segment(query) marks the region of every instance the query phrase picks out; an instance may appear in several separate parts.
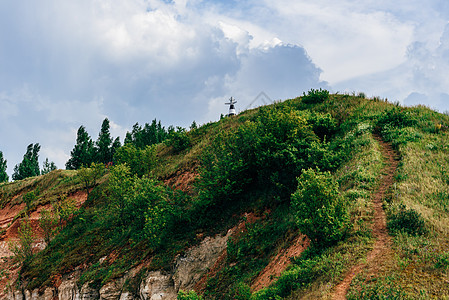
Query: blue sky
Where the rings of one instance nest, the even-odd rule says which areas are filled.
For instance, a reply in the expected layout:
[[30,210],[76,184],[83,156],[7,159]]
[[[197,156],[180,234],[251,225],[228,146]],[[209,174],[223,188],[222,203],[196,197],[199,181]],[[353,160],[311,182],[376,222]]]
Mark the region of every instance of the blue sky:
[[0,1],[0,149],[8,161],[9,174],[22,157],[29,143],[41,143],[40,162],[48,158],[63,169],[76,140],[76,130],[84,124],[93,139],[97,138],[102,120],[108,116],[112,125],[112,136],[122,138],[135,122],[142,124],[156,118],[166,126],[171,125],[188,127],[194,119],[198,124],[216,120],[228,110],[224,104],[233,95],[237,100],[236,110],[246,108],[261,91],[274,100],[295,97],[312,88],[324,87],[333,92],[363,92],[368,96],[378,96],[407,105],[424,104],[443,112],[449,110],[449,3],[445,0],[409,0],[385,1],[326,0],[306,1],[273,0],[257,1],[225,1],[97,0],[61,1],[57,0],[19,1]]

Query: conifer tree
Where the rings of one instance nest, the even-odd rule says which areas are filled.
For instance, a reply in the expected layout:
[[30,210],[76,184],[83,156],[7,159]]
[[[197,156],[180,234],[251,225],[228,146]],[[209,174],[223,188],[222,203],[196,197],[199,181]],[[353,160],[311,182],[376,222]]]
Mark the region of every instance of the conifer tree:
[[98,139],[97,138],[96,145],[96,162],[108,163],[112,161],[112,155],[113,157],[112,148],[112,143],[113,141],[110,132],[110,124],[108,118],[105,118],[102,124]]
[[43,164],[43,168],[41,172],[42,175],[44,175],[51,172],[52,171],[57,169],[57,168],[54,162],[49,162],[49,161],[47,157]]
[[23,158],[22,162],[14,167],[14,172],[12,176],[12,180],[21,180],[29,177],[36,176],[40,175],[40,171],[38,159],[38,154],[40,150],[40,146],[37,142],[36,144],[32,144],[28,145],[27,150]]
[[77,137],[76,144],[71,152],[71,158],[67,161],[66,166],[66,170],[75,170],[80,168],[83,166],[89,166],[94,160],[94,144],[92,140],[86,130],[84,126],[80,126],[77,133]]
[[3,154],[0,150],[0,183],[5,182],[6,182],[10,179],[9,178],[6,171],[7,169],[7,160],[3,158]]

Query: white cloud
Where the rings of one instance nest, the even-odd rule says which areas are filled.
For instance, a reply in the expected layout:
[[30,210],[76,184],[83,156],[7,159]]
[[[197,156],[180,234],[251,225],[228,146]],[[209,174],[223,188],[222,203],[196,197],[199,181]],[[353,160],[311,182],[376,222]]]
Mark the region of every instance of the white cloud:
[[28,144],[38,142],[42,145],[42,154],[62,167],[75,142],[77,128],[83,124],[95,140],[103,119],[107,116],[111,122],[112,136],[123,135],[136,122],[142,124],[156,118],[166,125],[189,126],[193,120],[203,124],[228,112],[224,103],[231,95],[238,99],[237,109],[244,109],[262,90],[274,100],[298,96],[311,88],[326,87],[336,90],[357,90],[406,102],[418,99],[442,108],[447,102],[449,33],[442,33],[449,16],[449,4],[444,0],[352,1],[318,0],[314,2],[284,0],[244,1],[194,0],[171,1],[153,0],[143,1],[83,0],[70,2],[50,0],[36,2],[0,1],[0,76],[0,135],[9,143],[0,145],[0,149],[7,156],[10,169],[19,162]]

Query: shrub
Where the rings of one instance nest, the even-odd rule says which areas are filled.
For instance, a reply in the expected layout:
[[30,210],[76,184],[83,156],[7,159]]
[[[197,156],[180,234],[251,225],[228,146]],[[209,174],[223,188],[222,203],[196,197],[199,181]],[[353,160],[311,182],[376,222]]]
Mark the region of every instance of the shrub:
[[190,138],[187,132],[184,128],[178,126],[176,131],[174,131],[170,132],[168,141],[167,142],[168,145],[173,147],[174,151],[178,153],[190,147],[191,143]]
[[128,166],[124,165],[117,165],[111,169],[107,188],[110,197],[109,208],[113,222],[117,225],[118,234],[127,233],[136,240],[146,237],[150,245],[156,247],[160,242],[169,221],[172,215],[167,199],[167,193],[165,188],[155,179],[145,176],[140,178],[136,176],[132,176]]
[[135,174],[140,177],[144,175],[149,174],[153,168],[157,165],[156,151],[154,146],[146,146],[142,149],[138,148],[132,144],[127,144],[117,150],[114,156],[114,160],[116,164],[126,164],[129,166],[131,173]]
[[192,290],[188,292],[185,292],[181,290],[182,291],[179,291],[177,298],[179,300],[202,300],[203,298],[202,296],[197,294],[196,292]]
[[328,140],[336,131],[337,129],[337,123],[335,119],[328,113],[329,114],[314,114],[309,117],[307,121],[312,125],[312,128],[316,135],[322,140],[323,140],[326,136]]
[[391,109],[383,112],[380,116],[377,122],[377,126],[384,130],[387,127],[391,127],[402,128],[412,126],[416,124],[416,120],[414,119],[409,110],[395,106]]
[[30,261],[33,256],[32,245],[34,238],[33,230],[30,223],[30,221],[27,217],[20,221],[20,226],[18,232],[18,241],[9,241],[8,244],[10,250],[14,255],[15,260],[19,262],[24,264]]
[[303,95],[302,100],[304,103],[308,103],[313,104],[321,103],[329,99],[329,91],[320,88],[319,90],[317,89],[312,89],[308,92],[307,96],[304,92]]
[[291,197],[296,222],[301,232],[307,235],[315,245],[321,247],[328,246],[342,239],[347,230],[348,222],[348,214],[346,205],[338,190],[338,184],[332,180],[331,172],[322,172],[310,169],[304,170],[298,181],[298,189]]
[[407,209],[405,205],[401,204],[397,210],[390,213],[388,222],[387,223],[387,228],[393,233],[400,231],[407,233],[411,235],[422,235],[427,233],[425,222],[421,215],[413,209]]

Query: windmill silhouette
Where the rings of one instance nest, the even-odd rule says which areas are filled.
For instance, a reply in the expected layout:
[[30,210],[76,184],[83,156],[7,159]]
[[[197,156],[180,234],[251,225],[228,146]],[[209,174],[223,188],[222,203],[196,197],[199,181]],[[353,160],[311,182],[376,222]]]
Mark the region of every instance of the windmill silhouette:
[[228,116],[231,116],[236,115],[236,112],[234,104],[237,102],[232,96],[229,100],[230,101],[224,104],[229,105],[230,105],[229,109],[229,113]]

